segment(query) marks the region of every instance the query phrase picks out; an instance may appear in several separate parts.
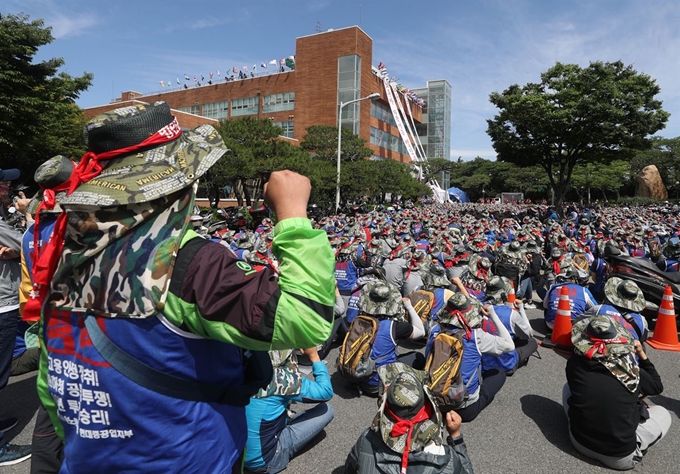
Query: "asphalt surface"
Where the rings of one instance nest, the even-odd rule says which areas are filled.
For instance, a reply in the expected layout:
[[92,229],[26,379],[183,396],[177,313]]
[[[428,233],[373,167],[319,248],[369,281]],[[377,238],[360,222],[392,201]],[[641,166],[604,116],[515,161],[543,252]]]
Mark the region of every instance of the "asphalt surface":
[[[462,430],[476,474],[585,473],[603,473],[612,471],[578,453],[571,445],[567,429],[567,421],[561,405],[561,393],[565,380],[564,369],[566,361],[565,357],[551,350],[539,347],[540,358],[533,355],[527,367],[521,369],[508,380],[493,402],[472,423],[464,424]],[[335,393],[331,403],[335,410],[335,420],[311,443],[310,447],[293,459],[285,472],[298,473],[340,474],[344,472],[344,463],[348,452],[364,429],[369,426],[377,411],[376,400],[358,394],[335,374],[334,363],[339,350],[335,346],[327,358]],[[650,398],[655,403],[670,410],[673,422],[668,435],[656,445],[652,447],[642,461],[632,472],[662,474],[680,473],[680,363],[680,353],[655,350],[646,345],[648,355],[661,375],[665,388],[663,395]],[[6,439],[18,444],[30,444],[38,402],[35,390],[35,374],[10,379],[8,387],[0,393],[0,418],[15,416],[19,418],[19,425],[5,435]],[[541,310],[527,310],[539,340],[545,332]],[[18,465],[0,468],[1,473],[26,474],[30,473],[30,460]],[[297,405],[292,408],[297,411],[305,406]]]

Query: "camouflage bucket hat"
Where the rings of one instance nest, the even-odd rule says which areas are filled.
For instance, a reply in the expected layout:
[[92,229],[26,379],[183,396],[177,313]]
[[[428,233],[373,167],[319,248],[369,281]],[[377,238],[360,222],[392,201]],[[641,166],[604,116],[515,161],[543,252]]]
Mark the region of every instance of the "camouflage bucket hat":
[[99,175],[82,184],[68,197],[65,192],[59,193],[57,200],[63,205],[84,205],[102,207],[143,203],[168,195],[191,185],[224,155],[228,150],[218,132],[211,125],[202,125],[192,130],[182,131],[167,104],[162,101],[151,104],[138,104],[113,110],[95,117],[86,125],[84,133],[89,151],[97,155],[138,145],[153,136],[168,140],[162,143],[100,161],[103,170]]
[[255,242],[255,236],[247,232],[243,232],[238,238],[236,242],[237,248],[242,249],[249,250],[253,249]]
[[442,266],[435,264],[429,265],[429,270],[423,273],[421,277],[423,281],[426,286],[435,287],[448,287],[451,283],[446,276],[446,271]]
[[464,329],[463,325],[456,316],[459,311],[467,321],[469,326],[472,328],[480,327],[483,319],[481,312],[481,306],[478,300],[474,298],[468,298],[461,293],[454,293],[447,301],[446,305],[440,309],[437,315],[437,319],[440,323],[452,325],[459,328]]
[[635,282],[628,280],[624,280],[617,277],[612,277],[606,282],[604,290],[605,299],[614,306],[638,313],[646,307],[646,302],[641,291]]
[[403,305],[401,295],[398,289],[385,282],[379,281],[373,281],[367,283],[361,290],[358,306],[363,313],[374,316],[382,316],[393,317],[401,315],[403,311]]
[[422,451],[431,442],[442,444],[444,439],[441,415],[427,386],[428,380],[427,372],[417,370],[405,364],[397,362],[382,366],[377,369],[380,382],[380,391],[382,398],[379,411],[374,420],[373,427],[379,431],[384,442],[390,449],[399,454],[403,453],[406,447],[407,433],[392,437],[392,431],[397,421],[393,415],[409,421],[424,406],[430,416],[423,421],[415,423],[411,433],[410,452]]
[[600,315],[602,316],[585,317],[574,323],[571,338],[575,348],[576,353],[596,360],[620,357],[633,353],[634,349],[633,337],[619,322],[608,316]]
[[491,261],[486,257],[479,258],[471,258],[468,263],[468,267],[471,273],[476,276],[479,269],[483,269],[487,271],[491,269]]
[[485,301],[486,301],[492,304],[501,304],[505,302],[510,291],[511,283],[509,279],[496,275],[489,279],[486,285],[486,294]]

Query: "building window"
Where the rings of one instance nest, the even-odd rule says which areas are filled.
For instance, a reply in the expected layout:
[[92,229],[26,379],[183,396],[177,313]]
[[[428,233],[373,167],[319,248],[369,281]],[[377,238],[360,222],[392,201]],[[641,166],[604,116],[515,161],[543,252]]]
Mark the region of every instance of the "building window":
[[263,99],[263,112],[266,113],[293,110],[294,108],[295,96],[295,92],[287,92],[285,93],[281,93],[269,95],[265,95]]
[[395,136],[387,132],[385,132],[374,127],[371,127],[370,136],[370,143],[374,145],[403,154],[408,154],[403,140],[399,136]]
[[292,121],[287,121],[283,122],[273,122],[274,125],[282,128],[283,129],[282,136],[289,138],[294,138],[294,122]]
[[254,115],[258,113],[259,105],[259,96],[255,96],[257,97],[252,97],[232,100],[231,111],[231,116]]
[[200,106],[198,103],[193,105],[189,106],[178,107],[177,110],[183,112],[192,114],[196,115],[200,115]]
[[208,103],[203,105],[203,116],[206,117],[216,119],[224,119],[228,117],[228,101],[223,101],[219,102]]
[[[360,98],[361,80],[361,57],[357,55],[349,55],[338,58],[338,108],[341,103],[346,103]],[[342,114],[341,119],[342,127],[349,128],[355,134],[359,134],[359,101],[342,108]]]
[[397,126],[396,122],[390,108],[376,101],[371,101],[371,115],[379,120],[389,124],[393,126]]

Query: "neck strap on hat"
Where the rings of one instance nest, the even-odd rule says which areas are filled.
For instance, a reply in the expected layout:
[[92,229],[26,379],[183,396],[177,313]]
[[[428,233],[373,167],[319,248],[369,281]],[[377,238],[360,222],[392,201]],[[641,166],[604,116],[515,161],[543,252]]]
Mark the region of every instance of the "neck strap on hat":
[[407,474],[408,458],[410,450],[411,439],[415,425],[430,418],[433,410],[431,404],[426,402],[414,417],[409,420],[402,419],[391,410],[388,404],[385,405],[385,411],[396,422],[392,428],[390,435],[392,437],[398,437],[406,434],[405,447],[402,455],[401,474]]
[[53,209],[56,202],[55,195],[56,191],[67,191],[67,195],[71,195],[79,186],[98,176],[102,172],[101,160],[106,160],[135,152],[143,149],[160,145],[174,140],[181,137],[182,131],[175,117],[173,121],[140,143],[123,148],[96,154],[90,151],[85,153],[69,178],[63,183],[51,189],[44,189],[44,197],[36,213],[36,218],[34,226],[34,246],[32,264],[33,287],[21,317],[26,321],[38,321],[46,295],[46,288],[53,276],[63,247],[66,229],[67,217],[65,210],[57,217],[53,233],[49,241],[41,251],[39,244],[40,234],[39,230],[40,212],[46,209]]

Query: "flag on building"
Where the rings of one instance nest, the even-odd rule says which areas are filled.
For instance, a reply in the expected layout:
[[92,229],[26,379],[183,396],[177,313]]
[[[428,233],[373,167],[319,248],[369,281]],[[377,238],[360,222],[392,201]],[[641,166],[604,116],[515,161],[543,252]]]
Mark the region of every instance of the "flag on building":
[[179,78],[176,79],[176,80],[176,81],[179,86],[180,82]]
[[217,72],[217,76],[220,77],[220,72],[218,68]]
[[159,83],[161,87],[165,87],[164,82],[165,81],[159,81]]
[[238,69],[235,65],[232,69],[233,73],[237,73],[238,71]]
[[384,69],[385,68],[385,64],[384,66],[383,62],[380,62],[378,66],[379,71],[380,69]]
[[258,65],[254,64],[252,70],[255,71],[256,71],[257,66]]
[[211,80],[213,77],[213,72],[211,72],[209,74]]
[[193,79],[194,79],[194,82],[197,82],[197,78],[195,75]]
[[265,68],[267,68],[267,64],[264,62],[261,63],[261,68],[267,69]]
[[292,70],[296,69],[295,68],[295,64],[294,59],[291,59],[291,57],[285,59],[285,65]]
[[204,76],[205,75],[201,74],[201,80],[204,81]]
[[277,61],[274,59],[270,61],[269,64],[276,66],[277,65]]
[[190,79],[191,78],[187,75],[185,73],[184,76],[185,81],[189,81]]
[[248,66],[243,66],[243,71],[248,72]]
[[172,84],[172,82],[173,81],[169,80],[167,82],[167,87],[170,88]]

